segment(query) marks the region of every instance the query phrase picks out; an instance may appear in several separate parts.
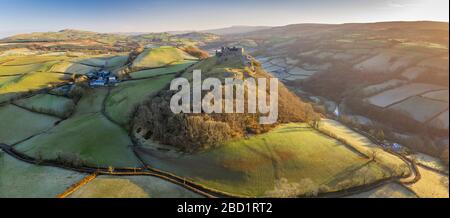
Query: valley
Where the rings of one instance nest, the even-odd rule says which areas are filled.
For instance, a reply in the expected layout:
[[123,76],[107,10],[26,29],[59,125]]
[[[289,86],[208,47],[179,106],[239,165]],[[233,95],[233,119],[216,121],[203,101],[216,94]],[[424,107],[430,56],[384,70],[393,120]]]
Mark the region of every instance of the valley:
[[[105,34],[77,30],[19,35],[0,40],[0,197],[141,198],[254,197],[303,198],[318,197],[375,197],[382,198],[427,197],[448,198],[448,165],[445,161],[445,151],[448,159],[448,85],[443,79],[448,79],[448,42],[440,36],[441,23],[424,24],[437,33],[431,38],[413,24],[379,24],[335,26],[308,25],[271,28],[257,28],[245,33],[220,35],[198,32],[178,34],[158,33],[137,35]],[[279,121],[275,124],[266,126],[258,123],[259,114],[189,114],[175,115],[170,112],[168,102],[173,94],[168,90],[172,79],[181,77],[191,80],[194,69],[201,69],[205,75],[220,78],[280,78]],[[216,50],[224,46],[245,47],[245,52],[225,58],[216,55]],[[405,33],[400,34],[395,28],[421,32],[422,38],[415,38]]]

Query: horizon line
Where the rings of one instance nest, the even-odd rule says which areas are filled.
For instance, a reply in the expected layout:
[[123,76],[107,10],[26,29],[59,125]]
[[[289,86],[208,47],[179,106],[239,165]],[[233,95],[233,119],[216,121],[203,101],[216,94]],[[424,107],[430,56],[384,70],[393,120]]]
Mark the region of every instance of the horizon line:
[[[216,27],[207,29],[177,30],[155,31],[96,31],[88,29],[76,28],[72,28],[70,27],[57,30],[30,30],[16,31],[12,30],[0,31],[0,39],[2,39],[18,35],[26,34],[39,33],[47,33],[58,32],[66,30],[84,31],[89,32],[104,34],[122,34],[137,33],[141,34],[156,33],[184,32],[205,32],[213,30],[230,28],[237,27],[264,27],[271,28],[284,27],[294,25],[338,25],[361,24],[391,23],[399,22],[408,23],[426,22],[445,23],[449,23],[449,21],[435,20],[388,20],[384,21],[362,22],[354,22],[332,23],[306,22],[302,23],[291,23],[279,25],[270,26],[262,25],[247,25],[243,24],[239,25],[232,25]],[[2,32],[5,33],[11,32],[13,34],[8,34],[2,37]]]

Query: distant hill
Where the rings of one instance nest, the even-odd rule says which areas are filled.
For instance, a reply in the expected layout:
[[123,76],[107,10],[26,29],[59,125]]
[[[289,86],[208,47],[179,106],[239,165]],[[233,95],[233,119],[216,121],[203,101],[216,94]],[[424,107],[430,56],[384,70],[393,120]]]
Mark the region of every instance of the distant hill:
[[2,39],[0,42],[19,43],[28,43],[51,42],[84,41],[94,42],[104,44],[112,45],[116,43],[127,39],[126,35],[113,34],[103,33],[99,33],[87,31],[70,29],[67,29],[56,32],[37,32],[33,33],[23,34],[16,35]]
[[248,33],[256,31],[265,30],[272,28],[273,27],[263,26],[234,26],[230,27],[217,29],[205,30],[199,32],[204,32],[211,33],[219,35],[228,35],[241,34]]
[[119,52],[130,51],[136,48],[150,46],[198,46],[218,39],[221,37],[212,33],[190,32],[176,35],[165,32],[161,33],[100,33],[80,30],[66,29],[55,32],[39,32],[15,35],[0,40],[0,43],[6,43],[5,46],[0,47],[0,50],[4,50],[21,48],[25,48],[34,50],[38,49],[42,49],[58,51],[64,50],[79,51],[115,51]]
[[190,40],[206,42],[212,41],[220,38],[221,37],[216,34],[204,32],[188,32],[190,33],[178,34],[174,36],[185,39],[190,39]]
[[[213,46],[217,47],[221,44],[236,44],[242,46],[260,61],[265,69],[282,80],[292,89],[301,94],[308,93],[322,98],[323,109],[333,114],[337,108],[340,115],[360,115],[371,122],[356,121],[356,126],[365,124],[367,129],[372,130],[382,125],[386,136],[414,150],[438,157],[448,146],[449,40],[449,29],[448,22],[416,21],[418,22],[395,22],[332,24],[296,24],[251,32],[243,34],[223,37],[222,41],[214,43]],[[409,136],[401,138],[397,133]],[[370,122],[376,123],[375,128]]]

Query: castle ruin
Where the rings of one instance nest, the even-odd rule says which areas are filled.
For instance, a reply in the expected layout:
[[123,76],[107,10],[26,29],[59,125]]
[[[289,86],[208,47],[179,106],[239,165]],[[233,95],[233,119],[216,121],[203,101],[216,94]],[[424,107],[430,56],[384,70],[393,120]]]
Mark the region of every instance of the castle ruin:
[[247,66],[251,69],[253,70],[253,66],[250,57],[247,55],[245,55],[245,51],[244,48],[238,47],[232,46],[234,47],[221,47],[221,49],[220,50],[216,50],[216,57],[218,57],[218,63],[222,63],[228,61],[230,57],[231,58],[236,57],[242,60],[243,65]]

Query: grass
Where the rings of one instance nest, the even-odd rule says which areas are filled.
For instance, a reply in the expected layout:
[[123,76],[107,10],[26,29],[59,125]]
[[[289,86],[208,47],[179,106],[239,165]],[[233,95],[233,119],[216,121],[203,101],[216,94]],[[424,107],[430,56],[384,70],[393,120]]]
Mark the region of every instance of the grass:
[[129,138],[126,131],[112,123],[99,114],[87,114],[74,117],[64,121],[50,131],[19,144],[15,146],[18,151],[37,158],[47,160],[59,160],[68,164],[73,164],[86,165],[96,167],[106,167],[110,166],[117,167],[137,167],[139,164],[130,147],[132,143]]
[[408,156],[408,159],[414,160],[418,163],[424,166],[443,172],[448,172],[448,167],[445,166],[439,158],[434,157],[421,153],[416,153]]
[[113,69],[111,68],[116,68],[124,65],[128,62],[128,58],[130,58],[126,55],[122,55],[124,56],[116,56],[109,59],[106,65],[106,68]]
[[[391,169],[382,166],[348,149],[345,145],[334,139],[326,136],[316,131],[305,124],[286,124],[279,127],[266,134],[253,137],[247,140],[241,140],[228,142],[220,148],[192,155],[175,155],[152,150],[143,149],[139,152],[147,162],[153,167],[170,172],[212,188],[231,193],[245,196],[260,197],[272,196],[293,197],[299,195],[314,195],[318,192],[324,192],[340,190],[364,183],[370,183],[389,176],[393,173]],[[296,187],[288,191],[289,187]],[[287,195],[282,194],[286,191]]]
[[131,75],[133,79],[139,79],[164,75],[174,73],[176,73],[183,70],[187,68],[193,64],[197,62],[195,61],[181,61],[164,68],[160,68],[147,70],[139,71],[132,73]]
[[63,83],[67,82],[68,76],[63,74],[44,72],[34,72],[21,76],[20,78],[16,78],[15,80],[3,85],[0,89],[0,95],[11,93],[21,93],[39,89],[48,88],[54,85]]
[[111,93],[106,102],[106,113],[114,120],[119,123],[123,125],[127,124],[133,111],[138,104],[145,100],[148,96],[153,94],[157,92],[166,86],[171,80],[175,76],[171,75],[168,75],[155,78],[122,83],[117,87],[112,90]]
[[407,186],[411,189],[421,198],[449,198],[449,180],[448,176],[443,175],[424,168],[420,166],[418,167],[421,177],[421,179],[417,183]]
[[13,66],[6,66],[0,65],[0,76],[4,76],[15,75],[25,74],[37,71],[41,69],[43,65],[44,64],[33,64],[29,65]]
[[177,62],[185,60],[197,60],[197,58],[193,57],[177,48],[168,46],[164,46],[159,48],[151,49],[147,49],[137,57],[132,66],[135,68],[154,68],[161,67]]
[[412,192],[408,189],[401,185],[397,183],[391,183],[381,187],[365,192],[350,196],[348,197],[353,198],[416,198],[417,196]]
[[52,198],[66,190],[70,186],[83,178],[85,175],[75,172],[55,168],[32,165],[16,160],[0,151],[0,198]]
[[0,88],[3,87],[3,86],[15,81],[21,77],[19,76],[3,76],[5,77],[0,77]]
[[155,177],[141,176],[127,176],[121,177],[105,176],[101,176],[96,178],[96,179],[85,185],[69,196],[71,198],[197,198],[201,196],[174,184]]
[[324,132],[330,132],[337,136],[336,137],[345,142],[359,152],[367,156],[371,157],[375,153],[377,161],[381,163],[387,167],[393,169],[395,169],[400,172],[398,174],[410,172],[408,166],[400,159],[396,156],[385,151],[367,138],[362,135],[351,130],[342,124],[333,120],[325,119],[321,121],[320,130]]
[[402,102],[389,107],[389,109],[395,110],[409,115],[410,117],[419,122],[424,123],[433,118],[437,115],[443,112],[448,109],[448,103],[446,103],[418,96],[414,96]]
[[94,71],[97,71],[101,68],[97,67],[94,67],[81,64],[77,63],[66,62],[62,62],[53,66],[49,71],[63,73],[76,74],[80,74],[82,75],[87,74]]
[[34,135],[42,132],[54,126],[54,124],[60,120],[54,117],[41,114],[33,113],[15,106],[11,105],[8,105],[0,107],[0,143],[3,143],[11,145]]
[[443,87],[438,86],[434,85],[419,83],[414,83],[406,85],[400,87],[388,90],[373,96],[369,98],[367,98],[368,102],[376,106],[381,107],[386,107],[393,104],[401,101],[409,97],[428,92],[443,89]]
[[62,118],[68,117],[74,109],[75,105],[72,100],[68,98],[51,95],[45,94],[39,94],[32,97],[24,99],[19,100],[15,102],[18,105],[37,112],[42,113],[53,115]]
[[95,89],[86,89],[86,91],[83,95],[82,97],[77,104],[76,111],[75,109],[74,116],[92,113],[99,113],[101,110],[103,101],[107,94],[108,90],[105,88],[97,88]]
[[439,91],[427,93],[422,96],[424,97],[436,100],[442,101],[449,102],[449,91],[447,90],[442,90],[444,91]]
[[8,62],[2,65],[7,66],[13,65],[11,66],[22,65],[26,65],[43,63],[48,62],[61,61],[66,60],[69,58],[66,56],[43,56],[32,55],[28,56],[25,56],[13,57],[14,60]]
[[103,55],[101,56],[96,56],[80,58],[73,60],[77,63],[94,66],[100,67],[113,68],[121,66],[125,64],[128,60],[128,55],[124,55],[110,56]]

